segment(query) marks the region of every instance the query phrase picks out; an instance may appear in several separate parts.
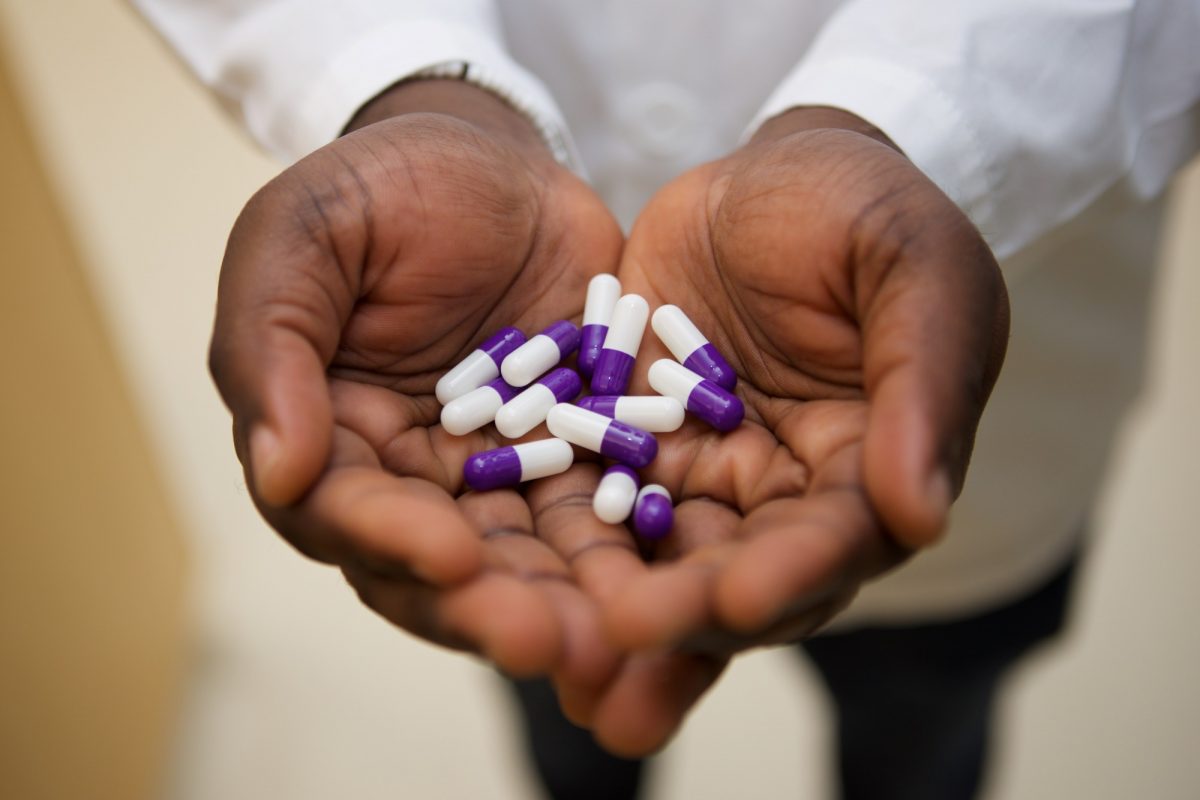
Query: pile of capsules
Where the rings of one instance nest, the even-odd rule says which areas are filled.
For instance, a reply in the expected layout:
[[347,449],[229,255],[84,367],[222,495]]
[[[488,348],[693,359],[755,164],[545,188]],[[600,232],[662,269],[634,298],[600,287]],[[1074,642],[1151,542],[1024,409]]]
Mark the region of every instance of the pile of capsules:
[[[653,434],[674,431],[683,424],[685,410],[719,431],[730,431],[743,421],[744,404],[732,393],[737,376],[725,359],[678,307],[666,304],[655,311],[650,325],[677,360],[658,359],[649,369],[648,381],[659,396],[625,396],[649,315],[647,300],[636,294],[621,295],[620,282],[611,275],[598,275],[589,282],[581,328],[561,319],[530,339],[514,326],[498,331],[440,379],[436,386],[443,428],[452,435],[463,435],[492,423],[503,437],[518,439],[545,422],[552,437],[473,454],[463,467],[466,484],[476,491],[505,487],[565,472],[574,461],[573,444],[619,462],[606,470],[593,498],[593,510],[602,521],[617,525],[632,516],[633,531],[647,540],[667,536],[673,523],[673,502],[668,490],[654,483],[640,488],[635,469],[647,466],[657,456],[658,444]],[[577,371],[559,365],[578,350]],[[580,398],[584,378],[588,379],[591,395]]]

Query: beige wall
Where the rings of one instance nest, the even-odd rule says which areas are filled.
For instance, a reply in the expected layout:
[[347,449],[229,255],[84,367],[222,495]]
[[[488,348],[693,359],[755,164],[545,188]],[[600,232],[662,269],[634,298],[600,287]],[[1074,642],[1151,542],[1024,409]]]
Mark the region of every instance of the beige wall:
[[[0,491],[4,528],[2,647],[5,682],[0,797],[8,776],[45,781],[45,796],[84,797],[65,780],[102,775],[134,797],[162,765],[159,733],[170,716],[171,630],[180,573],[168,506],[189,538],[191,651],[181,737],[167,794],[177,798],[524,798],[529,793],[504,701],[486,669],[405,638],[361,610],[334,572],[301,560],[266,529],[251,510],[228,440],[228,421],[202,369],[216,276],[225,234],[245,198],[274,171],[122,4],[93,0],[0,0],[0,29],[30,129],[84,269],[63,268],[66,289],[47,284],[56,273],[27,267],[53,260],[64,233],[26,221],[33,194],[18,188],[17,210],[4,212],[4,330],[23,334],[3,337],[5,476]],[[993,798],[1186,798],[1200,788],[1200,695],[1192,675],[1200,658],[1196,570],[1200,549],[1190,506],[1200,444],[1200,376],[1194,347],[1200,339],[1200,174],[1193,170],[1174,210],[1149,395],[1115,465],[1074,631],[1062,648],[1023,670],[1006,705]],[[702,706],[662,764],[653,795],[659,799],[811,797],[829,782],[822,757],[826,709],[809,674],[783,652],[744,658]],[[104,736],[112,719],[134,719],[126,736]],[[79,311],[30,299],[72,296]]]
[[89,291],[69,231],[50,192],[12,89],[4,51],[0,51],[0,270],[0,360],[4,376],[0,404],[0,798],[138,798],[154,796],[163,780],[178,695],[183,636],[182,538],[97,309]]

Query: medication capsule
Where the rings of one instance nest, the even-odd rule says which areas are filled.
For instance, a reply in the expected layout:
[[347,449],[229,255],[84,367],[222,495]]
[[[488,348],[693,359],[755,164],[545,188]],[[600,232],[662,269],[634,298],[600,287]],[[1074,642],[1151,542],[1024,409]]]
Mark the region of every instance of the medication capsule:
[[560,439],[551,438],[486,451],[474,454],[465,462],[463,472],[465,481],[472,490],[481,491],[510,486],[563,472],[573,464],[574,454],[569,443]]
[[651,320],[653,330],[678,361],[693,372],[727,390],[732,390],[736,384],[737,376],[733,369],[717,349],[706,338],[680,308],[674,305],[664,305],[656,310]]
[[652,433],[675,431],[682,425],[684,418],[684,408],[676,398],[653,395],[645,396],[596,395],[579,399],[576,405]]
[[662,358],[651,365],[648,375],[649,383],[657,392],[680,401],[686,409],[719,431],[728,431],[738,426],[744,417],[744,406],[740,399],[713,382],[703,378],[677,362]]
[[663,486],[656,484],[648,484],[639,491],[636,498],[633,513],[633,528],[638,535],[647,539],[661,539],[669,533],[673,524],[673,504],[670,494]]
[[649,312],[648,304],[640,295],[629,294],[621,297],[616,303],[609,329],[605,337],[603,346],[595,363],[590,387],[593,394],[606,395],[623,395],[628,386],[637,353],[642,340]]
[[555,322],[514,350],[503,361],[500,368],[500,373],[509,384],[518,387],[525,386],[554,367],[578,348],[580,337],[579,329],[572,322],[561,320]]
[[440,378],[435,387],[435,394],[438,401],[444,405],[491,381],[500,375],[501,365],[506,357],[526,342],[526,336],[516,327],[507,327],[498,331],[486,340],[462,361]]
[[560,403],[550,410],[546,421],[552,435],[635,468],[644,467],[655,458],[658,448],[654,435],[572,404]]
[[448,433],[458,436],[471,432],[493,421],[501,408],[517,396],[518,390],[504,382],[502,378],[496,379],[451,401],[444,406],[441,412],[441,424]]
[[593,373],[594,366],[603,345],[621,289],[619,280],[612,275],[602,274],[592,278],[588,286],[582,322],[580,349],[577,362],[580,373],[586,378],[590,379]]
[[532,430],[544,421],[549,410],[559,402],[568,402],[577,397],[582,389],[582,381],[578,374],[569,368],[562,367],[551,371],[536,382],[504,404],[495,415],[496,428],[504,437],[517,438]]
[[622,465],[614,465],[606,470],[593,497],[593,509],[596,515],[601,521],[611,524],[618,524],[624,522],[632,512],[638,492],[639,482],[637,475],[629,467]]

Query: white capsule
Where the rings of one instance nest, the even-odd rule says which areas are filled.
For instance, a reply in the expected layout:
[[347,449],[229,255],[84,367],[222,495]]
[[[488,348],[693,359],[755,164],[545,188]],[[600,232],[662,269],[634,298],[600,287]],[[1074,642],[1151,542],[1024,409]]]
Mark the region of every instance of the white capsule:
[[440,379],[435,388],[435,393],[439,402],[447,404],[497,377],[500,371],[490,356],[480,350],[475,350]]
[[614,308],[608,331],[604,340],[603,349],[619,351],[635,358],[640,347],[649,314],[648,302],[638,294],[628,294],[619,298]]
[[669,359],[660,359],[652,364],[648,372],[648,381],[653,389],[663,395],[674,398],[686,406],[689,397],[694,389],[704,378],[692,372],[682,365]]
[[503,383],[499,378],[451,401],[444,406],[441,413],[441,424],[448,433],[458,436],[471,432],[493,421],[497,413],[505,403],[514,397],[515,391]]
[[600,452],[607,432],[612,420],[594,412],[566,403],[560,403],[550,409],[546,421],[552,435],[594,452]]
[[593,499],[593,509],[597,517],[604,522],[611,524],[619,524],[628,518],[632,511],[638,492],[638,482],[636,474],[630,469],[622,465],[615,465],[606,471],[598,486]]
[[463,360],[439,379],[435,388],[435,394],[439,402],[444,405],[493,380],[499,376],[501,364],[505,357],[517,349],[526,339],[523,333],[515,327],[507,327],[501,329],[485,340]]
[[501,373],[505,381],[516,387],[526,386],[555,365],[562,359],[556,342],[540,334],[531,338],[517,350],[507,356],[501,366]]
[[525,482],[562,473],[571,466],[574,460],[574,451],[568,442],[555,438],[550,438],[513,446],[519,456],[521,464],[521,481]]
[[620,297],[621,289],[621,284],[615,276],[608,274],[600,274],[592,278],[588,285],[582,321],[582,325],[601,325],[608,326],[611,321],[616,303]]
[[597,412],[645,431],[654,433],[675,431],[682,425],[685,414],[683,405],[675,398],[655,395],[641,396],[610,396],[585,397],[577,401],[577,405]]
[[691,354],[709,343],[707,339],[679,307],[672,305],[664,305],[656,310],[651,320],[653,330],[679,362],[683,363]]
[[544,421],[547,413],[558,401],[553,392],[543,384],[534,383],[498,410],[495,416],[496,428],[501,435],[510,438],[518,438],[531,430]]

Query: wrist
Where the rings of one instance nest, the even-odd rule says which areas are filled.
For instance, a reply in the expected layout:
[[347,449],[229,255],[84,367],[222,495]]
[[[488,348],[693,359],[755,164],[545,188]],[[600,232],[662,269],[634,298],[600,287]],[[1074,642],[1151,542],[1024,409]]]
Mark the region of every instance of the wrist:
[[413,113],[441,114],[461,120],[537,159],[553,159],[553,155],[532,121],[494,93],[464,81],[451,78],[419,78],[400,82],[385,90],[361,107],[344,129],[343,135],[380,121]]
[[790,109],[766,120],[749,140],[750,145],[770,143],[796,133],[826,129],[848,130],[875,140],[899,152],[900,148],[881,130],[872,124],[852,113],[838,108],[821,106],[805,106]]

